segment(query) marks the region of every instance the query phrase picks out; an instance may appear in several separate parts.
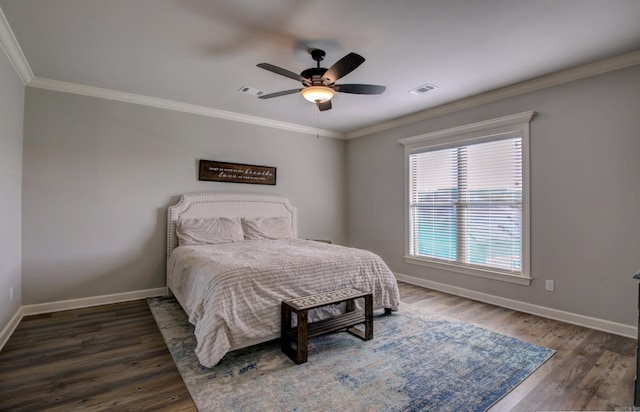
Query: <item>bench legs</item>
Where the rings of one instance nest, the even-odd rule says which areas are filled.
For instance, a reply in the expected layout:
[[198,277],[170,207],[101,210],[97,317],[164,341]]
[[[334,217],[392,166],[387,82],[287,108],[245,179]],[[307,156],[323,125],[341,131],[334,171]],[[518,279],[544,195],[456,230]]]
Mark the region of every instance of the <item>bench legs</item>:
[[[296,310],[287,305],[283,302],[281,308],[281,350],[298,365],[307,362],[309,333],[308,310],[304,309]],[[347,330],[348,332],[364,340],[369,340],[373,339],[373,296],[370,294],[363,297],[365,305],[364,322],[365,327],[363,331],[350,326]],[[347,313],[355,311],[355,304],[353,298],[347,301]],[[292,329],[292,313],[296,313],[297,317],[297,326]],[[340,319],[342,315],[336,316],[338,317],[312,324],[315,326],[323,322],[332,321],[332,319]],[[340,324],[336,327],[327,329],[324,333],[341,329]],[[315,331],[313,336],[317,336],[319,332]],[[295,342],[295,348],[292,346]],[[352,325],[356,322],[348,324]],[[342,328],[349,326],[345,325]]]
[[[365,304],[365,323],[364,321],[365,328],[364,332],[354,327],[347,329],[347,332],[364,340],[369,340],[373,339],[373,314],[372,295],[364,296]],[[353,312],[353,300],[351,300],[351,309]],[[347,304],[347,310],[349,310],[349,301]]]
[[[307,310],[300,310],[297,314],[296,341],[295,339],[296,346],[295,350],[292,346],[293,341],[289,338],[288,334],[282,333],[281,336],[281,351],[286,354],[297,364],[301,364],[307,362],[308,342],[308,319]],[[287,306],[283,304],[281,310],[281,327],[283,331],[291,329],[291,309]]]
[[297,328],[296,353],[294,361],[298,364],[307,362],[308,344],[308,310],[300,310],[297,315]]

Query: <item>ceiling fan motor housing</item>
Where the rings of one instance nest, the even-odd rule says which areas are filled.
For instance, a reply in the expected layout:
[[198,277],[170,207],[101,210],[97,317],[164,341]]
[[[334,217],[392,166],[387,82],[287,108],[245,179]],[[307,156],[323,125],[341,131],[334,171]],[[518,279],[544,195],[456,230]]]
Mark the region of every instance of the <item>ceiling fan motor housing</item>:
[[[302,71],[300,75],[306,79],[311,79],[311,85],[324,85],[322,78],[327,70],[326,68],[317,67],[315,68],[310,68]],[[303,85],[307,86],[309,84],[302,82]]]
[[310,51],[312,59],[317,62],[317,66],[314,68],[310,68],[303,71],[300,75],[306,79],[310,79],[312,83],[305,82],[301,83],[306,86],[313,85],[321,85],[328,86],[322,80],[325,73],[328,69],[320,67],[320,61],[324,60],[326,53],[324,50],[318,49],[314,49]]

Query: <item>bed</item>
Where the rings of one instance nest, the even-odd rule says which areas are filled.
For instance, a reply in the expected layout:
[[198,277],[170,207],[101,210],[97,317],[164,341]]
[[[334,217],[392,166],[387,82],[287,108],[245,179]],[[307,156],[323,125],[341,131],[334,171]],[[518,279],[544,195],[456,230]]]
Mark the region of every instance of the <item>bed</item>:
[[[182,195],[178,203],[168,208],[167,245],[167,292],[175,297],[195,327],[197,346],[195,351],[200,363],[206,367],[214,367],[227,352],[278,338],[280,334],[280,309],[282,300],[343,288],[350,287],[373,293],[375,309],[398,310],[399,294],[395,277],[380,257],[368,251],[310,240],[299,239],[297,235],[297,211],[286,198],[252,193],[202,193]],[[312,322],[344,312],[344,306],[330,306],[308,314]]]

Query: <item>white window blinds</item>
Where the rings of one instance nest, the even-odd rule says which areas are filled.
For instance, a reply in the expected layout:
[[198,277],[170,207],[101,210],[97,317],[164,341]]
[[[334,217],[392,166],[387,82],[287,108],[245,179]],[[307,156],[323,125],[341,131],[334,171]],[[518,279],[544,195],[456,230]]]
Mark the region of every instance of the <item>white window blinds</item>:
[[410,180],[410,255],[457,263],[463,265],[483,267],[513,273],[521,273],[522,262],[522,138],[516,137],[417,153],[409,156]]

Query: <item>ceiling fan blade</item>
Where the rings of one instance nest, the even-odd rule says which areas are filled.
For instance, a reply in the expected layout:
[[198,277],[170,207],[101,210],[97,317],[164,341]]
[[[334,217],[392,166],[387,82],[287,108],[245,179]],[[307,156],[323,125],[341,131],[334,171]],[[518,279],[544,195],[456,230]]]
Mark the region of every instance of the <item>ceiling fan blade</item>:
[[323,79],[327,81],[331,84],[348,74],[355,69],[365,61],[365,58],[355,53],[349,53],[330,67],[324,74]]
[[375,85],[365,84],[340,84],[335,86],[334,84],[333,89],[338,92],[357,94],[373,95],[382,94],[386,90],[386,86]]
[[259,99],[267,99],[282,96],[296,93],[301,91],[303,89],[301,88],[297,88],[299,89],[294,89],[277,92],[259,96]]
[[256,65],[264,69],[283,76],[296,80],[304,82],[308,80],[298,74],[283,68],[267,63],[261,63]]
[[332,107],[331,99],[327,101],[322,103],[318,103],[317,105],[319,110],[322,111],[330,110]]

